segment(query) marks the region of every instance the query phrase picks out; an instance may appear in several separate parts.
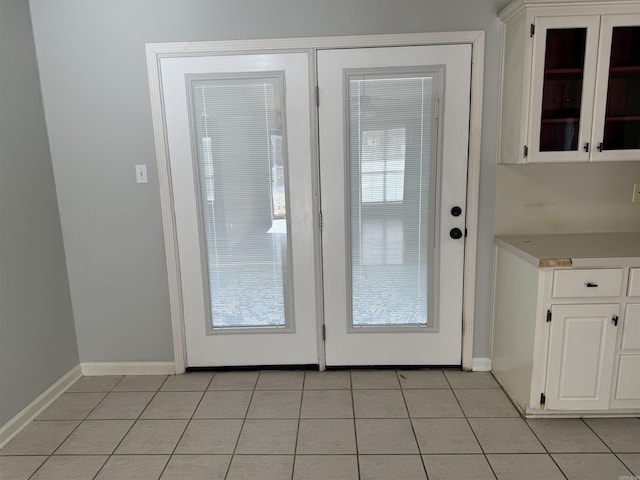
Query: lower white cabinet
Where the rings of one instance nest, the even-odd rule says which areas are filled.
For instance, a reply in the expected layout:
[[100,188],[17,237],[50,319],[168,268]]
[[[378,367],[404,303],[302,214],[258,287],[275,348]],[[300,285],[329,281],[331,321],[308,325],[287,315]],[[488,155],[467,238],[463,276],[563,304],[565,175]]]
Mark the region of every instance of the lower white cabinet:
[[550,319],[546,399],[545,406],[550,409],[568,409],[589,410],[609,408],[609,404],[616,346],[617,329],[616,325],[619,321],[619,304],[605,304],[603,305],[552,305]]
[[527,416],[637,415],[640,411],[640,270],[640,257],[568,258],[546,258],[519,251],[517,242],[496,241],[494,318],[492,367],[494,375],[520,410]]

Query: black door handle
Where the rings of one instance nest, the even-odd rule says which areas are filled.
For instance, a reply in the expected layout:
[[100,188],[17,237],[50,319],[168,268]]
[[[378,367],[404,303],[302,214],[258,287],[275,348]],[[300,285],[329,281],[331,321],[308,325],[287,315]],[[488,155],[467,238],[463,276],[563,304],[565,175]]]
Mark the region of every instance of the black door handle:
[[450,237],[453,239],[458,239],[462,238],[463,234],[463,233],[460,228],[455,227],[457,228],[452,228],[450,231]]

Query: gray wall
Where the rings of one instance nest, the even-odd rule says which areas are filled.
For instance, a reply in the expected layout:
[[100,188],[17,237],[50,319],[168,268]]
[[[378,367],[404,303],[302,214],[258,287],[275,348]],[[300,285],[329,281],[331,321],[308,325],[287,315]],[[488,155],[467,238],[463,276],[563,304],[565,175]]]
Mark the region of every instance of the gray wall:
[[0,428],[57,380],[79,363],[55,188],[39,83],[28,4],[22,0],[1,0],[0,8]]
[[[148,42],[159,42],[475,30],[487,30],[485,83],[475,343],[474,356],[489,357],[497,115],[501,38],[501,25],[495,15],[508,0],[80,0],[30,0],[58,193],[81,362],[173,360],[167,282],[144,45]],[[135,185],[134,164],[147,163],[151,182],[147,185]]]

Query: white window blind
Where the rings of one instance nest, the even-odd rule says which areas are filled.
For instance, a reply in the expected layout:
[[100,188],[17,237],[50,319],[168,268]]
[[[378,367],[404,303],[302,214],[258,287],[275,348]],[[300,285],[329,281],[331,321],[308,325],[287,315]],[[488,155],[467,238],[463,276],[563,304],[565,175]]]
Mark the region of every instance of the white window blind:
[[405,128],[395,128],[391,129],[362,131],[361,171],[362,203],[402,201],[404,190],[404,173],[406,138]]
[[286,214],[286,155],[283,120],[282,75],[275,74],[249,76],[242,74],[191,80],[192,110],[195,135],[203,233],[206,253],[206,270],[210,294],[210,330],[233,327],[284,327],[289,325],[290,319],[288,304],[290,280],[288,265]]
[[350,191],[352,327],[381,326],[425,326],[429,324],[429,306],[432,266],[433,237],[437,124],[434,114],[437,73],[377,73],[348,75],[348,107]]

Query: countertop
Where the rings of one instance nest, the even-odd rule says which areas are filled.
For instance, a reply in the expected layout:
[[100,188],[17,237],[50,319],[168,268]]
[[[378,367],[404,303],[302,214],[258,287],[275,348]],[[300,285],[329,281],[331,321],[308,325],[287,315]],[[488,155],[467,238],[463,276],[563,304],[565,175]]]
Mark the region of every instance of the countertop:
[[569,234],[519,235],[500,235],[495,237],[496,244],[514,252],[540,267],[571,266],[579,259],[603,259],[640,257],[640,232],[626,232],[622,233],[591,233]]

